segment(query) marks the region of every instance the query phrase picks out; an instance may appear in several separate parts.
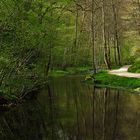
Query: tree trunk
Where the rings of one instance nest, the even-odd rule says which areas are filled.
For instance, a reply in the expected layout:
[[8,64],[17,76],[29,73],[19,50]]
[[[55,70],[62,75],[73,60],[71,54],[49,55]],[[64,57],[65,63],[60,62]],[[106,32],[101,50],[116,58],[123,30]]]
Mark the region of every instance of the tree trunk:
[[75,34],[74,47],[75,59],[73,56],[75,66],[77,61],[77,56],[79,55],[76,54],[78,47],[77,49],[78,45],[78,25],[79,13],[77,5],[76,4],[76,9],[75,22]]
[[104,61],[106,65],[108,68],[108,69],[112,69],[111,68],[109,61],[108,56],[107,41],[106,32],[106,27],[105,14],[105,3],[106,2],[102,1],[102,21],[103,27],[102,34],[103,32],[102,36],[103,34],[103,39],[104,53]]
[[117,6],[116,0],[114,0],[116,1],[112,0],[112,5],[114,20],[114,34],[116,43],[115,43],[117,51],[118,60],[118,64],[121,65],[121,61],[120,52],[119,37],[118,30],[118,20],[117,13],[117,9],[116,4]]
[[96,65],[95,52],[95,30],[94,25],[95,19],[94,6],[94,2],[95,4],[94,0],[92,0],[92,10],[91,8],[92,12],[92,15],[91,13],[92,18],[90,19],[92,19],[91,24],[91,32],[92,38],[91,36],[92,40],[92,58],[93,56],[92,61],[92,65],[94,73],[96,73]]
[[114,36],[113,40],[114,46],[114,61],[117,66],[117,59],[116,46],[116,41]]
[[140,36],[140,0],[137,0],[138,10],[138,30]]

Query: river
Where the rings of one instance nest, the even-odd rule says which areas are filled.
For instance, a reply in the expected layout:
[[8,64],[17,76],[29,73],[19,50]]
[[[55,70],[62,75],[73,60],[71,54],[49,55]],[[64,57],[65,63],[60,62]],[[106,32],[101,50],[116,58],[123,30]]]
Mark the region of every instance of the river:
[[131,93],[127,91],[107,88],[99,88],[81,82],[83,77],[74,76],[72,77],[53,78],[45,88],[41,90],[35,99],[27,101],[10,110],[6,112],[0,112],[0,140],[140,140],[140,95]]

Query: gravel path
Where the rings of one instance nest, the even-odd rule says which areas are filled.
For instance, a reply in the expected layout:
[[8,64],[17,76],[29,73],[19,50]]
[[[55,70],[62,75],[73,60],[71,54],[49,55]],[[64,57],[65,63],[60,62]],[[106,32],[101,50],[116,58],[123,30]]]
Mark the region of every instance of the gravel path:
[[121,68],[117,70],[112,70],[108,72],[111,74],[125,77],[140,78],[140,73],[134,73],[128,72],[128,67],[129,69],[130,65],[125,65],[127,66],[124,66]]

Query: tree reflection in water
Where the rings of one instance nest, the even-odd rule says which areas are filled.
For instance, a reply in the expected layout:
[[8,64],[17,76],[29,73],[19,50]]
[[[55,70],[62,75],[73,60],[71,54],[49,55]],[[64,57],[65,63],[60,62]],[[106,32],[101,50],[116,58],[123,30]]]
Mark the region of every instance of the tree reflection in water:
[[60,79],[55,79],[50,82],[50,85],[47,85],[45,89],[38,95],[37,100],[29,101],[15,108],[8,112],[2,113],[0,117],[0,140],[59,140],[133,140],[131,139],[139,140],[140,136],[139,129],[140,131],[140,96],[131,94],[121,90],[114,90],[106,88],[98,88],[91,85],[82,84],[79,78],[58,78]]

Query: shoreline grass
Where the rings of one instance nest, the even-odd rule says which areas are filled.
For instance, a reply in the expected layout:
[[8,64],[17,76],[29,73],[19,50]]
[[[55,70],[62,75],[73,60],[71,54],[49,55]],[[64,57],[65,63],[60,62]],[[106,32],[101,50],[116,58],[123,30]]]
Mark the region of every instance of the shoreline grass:
[[69,68],[64,69],[66,70],[59,69],[55,69],[50,71],[49,73],[49,77],[61,77],[65,76],[78,75],[84,75],[88,74],[91,68],[92,67],[75,67],[77,68],[73,67],[69,67]]
[[[109,87],[114,88],[128,89],[134,91],[140,91],[140,79],[136,78],[131,78],[118,76],[109,74],[107,71],[103,71],[101,72],[100,72],[94,75],[95,80],[95,84],[98,85]],[[93,81],[92,82],[93,84]]]

